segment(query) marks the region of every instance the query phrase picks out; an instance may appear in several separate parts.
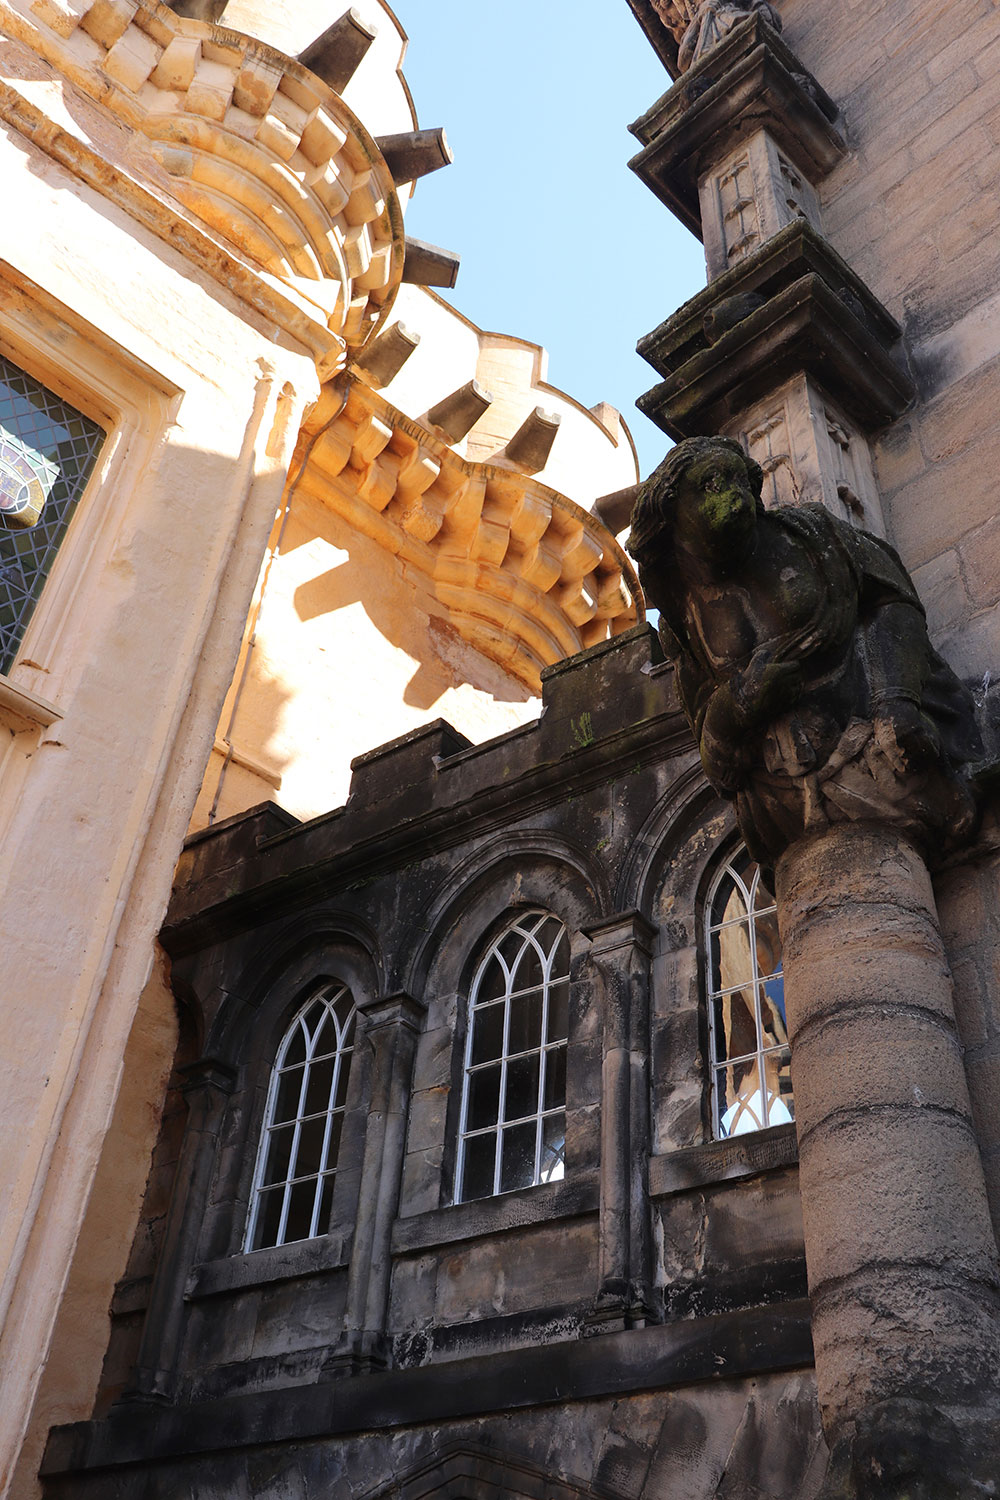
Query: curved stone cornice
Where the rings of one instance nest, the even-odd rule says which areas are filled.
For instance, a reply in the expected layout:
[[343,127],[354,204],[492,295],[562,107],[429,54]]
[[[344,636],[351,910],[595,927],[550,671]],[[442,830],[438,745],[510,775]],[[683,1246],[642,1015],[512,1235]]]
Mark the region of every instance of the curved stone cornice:
[[135,132],[131,139],[144,143],[148,176],[219,240],[304,296],[331,332],[357,350],[385,318],[401,278],[404,249],[402,216],[392,176],[371,135],[338,95],[302,65],[261,42],[220,27],[180,17],[156,0],[9,0],[3,7],[5,22],[66,77]]
[[471,646],[498,663],[534,693],[540,692],[541,669],[628,629],[643,617],[643,597],[629,559],[597,518],[535,479],[499,466],[461,459],[445,442],[397,410],[370,388],[352,380],[342,411],[338,392],[329,386],[304,430],[300,484],[342,516],[352,527],[398,557],[407,574]]

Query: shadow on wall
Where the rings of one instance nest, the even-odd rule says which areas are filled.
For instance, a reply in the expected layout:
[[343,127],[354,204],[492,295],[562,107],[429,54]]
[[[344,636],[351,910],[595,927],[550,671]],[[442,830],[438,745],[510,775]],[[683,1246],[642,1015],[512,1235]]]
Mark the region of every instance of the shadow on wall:
[[[468,685],[498,702],[525,703],[533,697],[528,689],[510,679],[502,669],[466,643],[444,616],[429,613],[434,604],[422,587],[408,579],[405,566],[376,543],[352,531],[348,523],[312,497],[297,502],[283,550],[283,556],[314,538],[348,558],[298,584],[294,591],[294,606],[299,619],[305,622],[332,615],[356,604],[361,606],[371,624],[388,645],[418,664],[402,695],[405,705],[423,711],[432,709],[446,691]],[[332,623],[339,645],[344,638]]]

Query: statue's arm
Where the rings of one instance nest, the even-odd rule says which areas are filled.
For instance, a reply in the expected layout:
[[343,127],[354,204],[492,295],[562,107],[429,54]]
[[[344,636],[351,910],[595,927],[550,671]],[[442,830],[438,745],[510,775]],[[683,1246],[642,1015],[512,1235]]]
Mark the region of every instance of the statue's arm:
[[931,719],[922,710],[923,690],[930,664],[930,648],[924,616],[918,605],[898,596],[885,598],[870,612],[862,626],[872,719],[877,744],[899,773],[938,757],[941,739]]

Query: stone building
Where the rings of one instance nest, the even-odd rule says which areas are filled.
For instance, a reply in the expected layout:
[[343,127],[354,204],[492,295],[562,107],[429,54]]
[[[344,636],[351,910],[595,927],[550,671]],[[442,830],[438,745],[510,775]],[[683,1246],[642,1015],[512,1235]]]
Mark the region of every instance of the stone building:
[[[800,519],[754,523],[838,538],[852,597],[840,643],[862,675],[843,740],[817,766],[814,742],[754,716],[748,670],[718,667],[716,692],[734,693],[750,781],[725,786],[680,636],[712,627],[732,598],[703,568],[698,615],[686,573],[650,576],[669,628],[640,624],[641,595],[626,557],[597,521],[534,478],[555,425],[534,411],[537,370],[498,429],[461,428],[490,359],[529,359],[470,332],[462,381],[405,392],[404,334],[364,323],[378,254],[369,230],[349,380],[304,392],[290,494],[301,481],[325,549],[341,548],[349,526],[401,559],[397,613],[468,649],[454,682],[490,694],[502,669],[523,705],[484,744],[472,705],[354,756],[345,806],[324,796],[320,756],[287,743],[287,765],[266,761],[274,673],[259,667],[254,609],[161,935],[167,962],[145,988],[145,1059],[123,1023],[116,1054],[165,1076],[168,982],[178,1007],[177,1046],[156,1130],[119,1101],[119,1117],[91,1148],[99,1184],[82,1229],[65,1230],[66,1297],[31,1432],[69,1387],[60,1351],[106,1346],[100,1378],[92,1359],[72,1392],[81,1419],[53,1429],[40,1479],[53,1496],[969,1497],[1000,1492],[997,1388],[997,135],[1000,132],[1000,26],[993,0],[628,0],[671,78],[634,127],[647,186],[705,240],[708,287],[641,341],[660,382],[639,403],[674,440],[718,433],[738,442],[740,482]],[[289,61],[262,139],[289,148],[337,113],[313,72]],[[134,9],[134,30],[177,26],[193,87],[218,88],[228,33]],[[607,413],[579,419],[607,463],[592,494],[619,531],[630,485]],[[748,642],[769,647],[801,581],[794,566],[765,599],[743,589]],[[946,758],[944,697],[931,702],[945,671],[928,642],[967,684],[968,754]],[[303,585],[278,542],[251,561],[286,596]],[[320,66],[288,14],[268,44]],[[155,160],[188,183],[189,124]],[[816,697],[815,632],[799,630],[804,698]],[[719,450],[680,498],[720,494]],[[747,814],[751,793],[788,814],[777,835]],[[919,681],[895,679],[880,652],[905,647]],[[52,56],[84,23],[48,20]],[[427,292],[409,293],[431,319],[450,315]],[[117,1267],[109,1325],[94,1313]],[[109,5],[82,29],[101,46]],[[223,691],[201,725],[203,763]]]
[[521,338],[481,332],[434,292],[455,282],[457,256],[406,238],[402,220],[414,179],[451,159],[443,130],[420,130],[401,66],[407,38],[388,6],[234,1],[226,8],[118,0],[15,0],[4,7],[0,163],[6,207],[0,238],[2,401],[0,597],[4,923],[0,1295],[0,1489],[31,1493],[48,1426],[90,1411],[107,1340],[106,1311],[133,1237],[178,1031],[164,952],[156,944],[184,834],[273,797],[301,817],[343,801],[352,755],[445,713],[472,738],[484,739],[535,714],[542,667],[635,624],[640,608],[632,567],[589,505],[638,477],[628,430],[607,406],[592,412],[546,383],[544,351]]

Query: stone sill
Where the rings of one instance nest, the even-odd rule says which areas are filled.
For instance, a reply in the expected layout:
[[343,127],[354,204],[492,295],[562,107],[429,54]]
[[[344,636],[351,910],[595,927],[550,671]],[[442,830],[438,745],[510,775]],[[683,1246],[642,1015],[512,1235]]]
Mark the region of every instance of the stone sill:
[[595,1173],[556,1183],[542,1185],[492,1198],[454,1205],[397,1220],[392,1233],[392,1254],[403,1254],[479,1238],[561,1219],[595,1214],[599,1206],[599,1181]]
[[649,1191],[652,1198],[665,1197],[720,1183],[754,1177],[798,1165],[797,1139],[794,1124],[785,1124],[760,1132],[699,1145],[651,1158],[649,1165]]
[[186,1296],[189,1301],[345,1268],[349,1260],[346,1237],[333,1235],[248,1253],[242,1253],[202,1263],[193,1269],[187,1283]]
[[20,687],[4,674],[0,674],[0,720],[16,732],[35,727],[46,728],[63,718],[60,710],[46,700]]
[[[813,1360],[808,1302],[796,1301],[602,1335],[599,1357],[591,1339],[527,1348],[345,1379],[332,1379],[274,1391],[233,1395],[188,1406],[129,1407],[102,1420],[52,1428],[40,1472],[43,1477],[98,1471],[258,1447],[263,1433],[279,1434],[283,1443],[330,1440],[345,1434],[396,1430],[422,1423],[441,1423],[574,1401],[596,1401],[649,1392],[662,1402],[664,1391],[703,1380],[738,1379],[765,1373],[809,1369]],[[115,1489],[114,1475],[106,1471],[101,1482],[107,1494]]]

